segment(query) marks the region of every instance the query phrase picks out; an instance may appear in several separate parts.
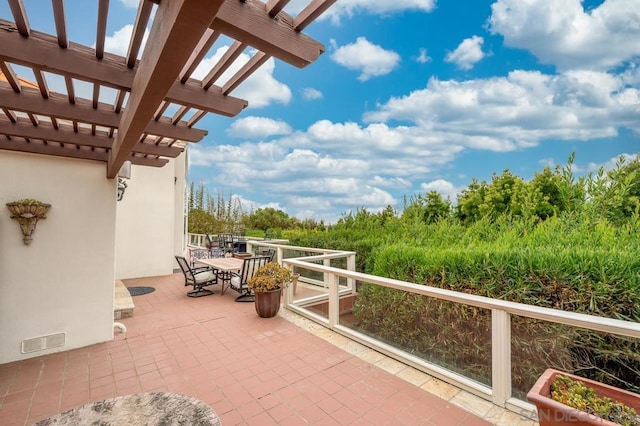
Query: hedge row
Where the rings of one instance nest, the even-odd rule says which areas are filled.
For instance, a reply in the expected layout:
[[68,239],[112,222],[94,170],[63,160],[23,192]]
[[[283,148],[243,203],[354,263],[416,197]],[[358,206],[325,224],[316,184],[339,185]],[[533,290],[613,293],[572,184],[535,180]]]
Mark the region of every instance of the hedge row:
[[[640,320],[640,258],[636,252],[580,248],[548,250],[538,248],[467,250],[459,248],[436,250],[404,244],[396,244],[379,249],[372,254],[372,274],[436,287],[494,298],[571,311],[635,321]],[[358,327],[365,332],[486,384],[490,384],[491,370],[491,316],[489,311],[404,293],[396,290],[365,284],[360,287],[358,300],[354,312]],[[512,323],[512,361],[513,385],[517,395],[523,397],[544,369],[550,367],[566,370],[640,392],[640,346],[636,340],[616,338],[599,333],[524,318],[514,317]]]

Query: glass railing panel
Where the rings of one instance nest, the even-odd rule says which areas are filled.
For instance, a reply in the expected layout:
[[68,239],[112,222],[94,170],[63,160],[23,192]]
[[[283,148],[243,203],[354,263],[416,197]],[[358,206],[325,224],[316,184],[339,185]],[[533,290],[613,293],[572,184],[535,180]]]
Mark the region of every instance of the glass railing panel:
[[512,396],[526,401],[526,395],[541,374],[548,368],[565,371],[637,393],[640,392],[640,340],[596,331],[517,316],[512,316]]
[[352,295],[345,295],[341,298],[340,313],[340,324],[371,337],[424,360],[465,376],[487,386],[491,386],[491,312],[487,309],[477,308],[410,293],[369,283],[357,282],[357,292]]

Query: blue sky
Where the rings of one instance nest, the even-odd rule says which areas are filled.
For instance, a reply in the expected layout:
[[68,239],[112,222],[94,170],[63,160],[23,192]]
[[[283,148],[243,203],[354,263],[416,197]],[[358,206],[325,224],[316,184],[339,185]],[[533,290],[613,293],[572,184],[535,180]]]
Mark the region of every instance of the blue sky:
[[[401,210],[403,197],[435,189],[455,201],[456,193],[475,177],[483,181],[506,168],[528,180],[546,165],[564,164],[572,151],[576,153],[575,172],[582,175],[603,166],[610,168],[620,154],[633,155],[638,152],[640,129],[640,0],[581,1],[577,0],[338,0],[325,17],[309,26],[305,32],[325,45],[327,51],[315,62],[302,70],[272,59],[232,95],[249,99],[249,107],[234,119],[209,115],[195,126],[209,130],[209,136],[190,148],[190,181],[204,184],[211,194],[235,195],[247,208],[276,207],[293,216],[334,222],[343,214],[363,207],[375,212],[389,205]],[[124,54],[128,41],[126,25],[134,23],[137,1],[111,1],[106,50]],[[95,15],[96,2],[66,1],[70,40],[92,45],[95,41],[95,24],[81,17]],[[52,31],[52,13],[32,0],[26,5],[33,28]],[[208,58],[221,56],[230,42],[222,37],[211,49]],[[285,10],[294,14],[309,1],[293,0]],[[12,20],[6,4],[1,5],[0,16]],[[249,49],[241,59],[248,61]]]

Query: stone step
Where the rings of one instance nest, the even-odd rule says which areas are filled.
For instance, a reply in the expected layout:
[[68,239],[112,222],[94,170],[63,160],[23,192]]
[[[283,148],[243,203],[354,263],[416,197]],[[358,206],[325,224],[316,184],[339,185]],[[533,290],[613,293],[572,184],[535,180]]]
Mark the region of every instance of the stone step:
[[132,298],[129,292],[126,287],[121,280],[116,280],[114,288],[114,320],[118,320],[124,318],[128,318],[133,316],[133,311],[135,306]]

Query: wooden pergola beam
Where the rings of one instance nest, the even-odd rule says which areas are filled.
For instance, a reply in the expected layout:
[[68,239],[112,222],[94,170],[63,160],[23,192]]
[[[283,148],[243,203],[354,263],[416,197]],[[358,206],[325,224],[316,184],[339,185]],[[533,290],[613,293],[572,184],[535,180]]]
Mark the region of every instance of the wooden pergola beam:
[[[101,60],[95,57],[95,52],[91,48],[70,42],[67,49],[60,48],[55,37],[32,30],[29,38],[24,38],[18,32],[0,31],[0,61],[14,63],[79,79],[118,89],[131,90],[137,70],[128,68],[123,57],[105,52]],[[242,99],[223,96],[220,91],[212,87],[210,91],[204,92],[200,85],[188,85],[179,88],[181,82],[177,81],[166,95],[172,102],[193,107],[193,98],[198,98],[198,108],[210,112],[227,116],[235,116],[247,106],[247,102]],[[8,21],[0,20],[0,25],[14,25]],[[189,48],[189,54],[193,51]]]
[[118,127],[119,131],[110,153],[107,165],[107,178],[115,178],[122,165],[129,157],[130,153],[160,104],[177,80],[182,69],[224,2],[224,0],[175,0],[170,2],[164,1],[159,5],[149,37],[155,42],[147,44],[134,79],[126,109],[123,113]]
[[243,1],[225,1],[218,14],[212,24],[212,28],[240,41],[244,42],[255,48],[283,61],[300,68],[304,67],[315,61],[325,49],[323,44],[295,30],[293,18],[284,12],[280,12],[275,19],[270,16],[264,3],[258,0],[247,0]]
[[[48,99],[44,99],[37,90],[24,87],[22,93],[15,93],[8,84],[0,82],[0,106],[10,110],[25,112],[73,121],[77,121],[105,127],[117,127],[121,116],[113,111],[113,106],[98,102],[96,109],[92,108],[92,101],[76,98],[74,104],[70,104],[66,96],[51,92]],[[188,127],[184,121],[174,125],[169,118],[163,117],[156,120],[150,120],[144,130],[145,133],[192,142],[197,142],[201,140],[207,135],[208,131]]]
[[[289,1],[270,1],[266,4],[258,0],[225,1],[212,23],[211,28],[237,40],[244,42],[255,48],[264,52],[269,55],[300,68],[304,67],[315,61],[325,49],[323,44],[295,30],[294,25],[294,18],[282,11],[278,12],[277,19],[273,18],[269,13],[276,8],[282,8]],[[327,3],[326,7],[322,4],[313,6],[312,9],[318,9],[323,11],[337,0],[319,0],[318,2]],[[154,3],[161,4],[160,0],[148,0]],[[314,18],[320,14],[314,14]]]
[[[102,134],[94,134],[88,129],[79,129],[76,133],[71,126],[61,126],[57,129],[52,125],[43,122],[36,126],[24,120],[19,120],[15,123],[5,119],[0,119],[0,133],[15,137],[82,146],[94,148],[111,149],[115,139]],[[145,143],[142,141],[136,144],[133,148],[132,152],[148,155],[164,156],[175,158],[184,151],[180,147],[158,146],[152,143]]]
[[100,161],[105,162],[109,153],[89,150],[81,150],[75,147],[67,147],[55,146],[52,144],[48,144],[36,142],[29,142],[25,140],[14,140],[0,139],[0,149],[14,151],[39,154],[43,154],[64,157]]
[[[40,154],[63,157],[106,162],[109,154],[105,151],[83,150],[76,147],[65,147],[48,144],[36,141],[29,141],[22,139],[0,139],[0,150],[6,150],[36,154]],[[152,158],[144,157],[132,156],[127,159],[136,165],[156,167],[162,167],[168,163],[167,159]]]

